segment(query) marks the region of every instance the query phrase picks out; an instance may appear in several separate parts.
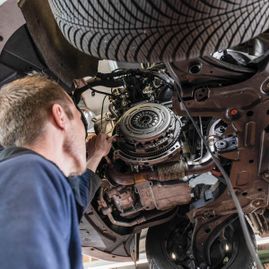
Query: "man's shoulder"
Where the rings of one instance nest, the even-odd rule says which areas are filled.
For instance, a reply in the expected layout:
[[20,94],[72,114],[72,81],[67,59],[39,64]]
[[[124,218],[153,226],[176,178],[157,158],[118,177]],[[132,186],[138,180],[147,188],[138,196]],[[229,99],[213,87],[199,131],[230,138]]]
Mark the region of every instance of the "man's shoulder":
[[38,171],[41,167],[44,169],[48,168],[48,169],[59,173],[63,176],[64,176],[56,165],[39,155],[32,152],[26,152],[24,153],[15,155],[1,161],[0,162],[0,166],[11,166],[15,169],[20,167],[31,168],[32,171],[36,170]]
[[[43,185],[52,184],[56,186],[61,188],[68,188],[69,185],[66,178],[60,169],[53,163],[39,155],[31,152],[24,152],[26,153],[15,155],[3,160],[0,163],[0,171],[2,180],[7,179],[11,181],[17,181],[21,183],[27,184],[27,183],[35,185],[38,184]],[[61,185],[62,187],[58,186]]]

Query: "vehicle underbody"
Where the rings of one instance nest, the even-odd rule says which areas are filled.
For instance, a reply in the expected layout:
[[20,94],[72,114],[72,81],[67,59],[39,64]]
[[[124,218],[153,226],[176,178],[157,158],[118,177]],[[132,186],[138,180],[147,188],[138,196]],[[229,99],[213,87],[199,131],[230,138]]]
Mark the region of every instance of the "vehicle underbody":
[[[19,4],[28,24],[16,31],[3,48],[0,59],[1,85],[32,70],[45,72],[54,78],[58,78],[79,106],[83,92],[90,89],[98,95],[98,85],[112,89],[105,93],[109,101],[109,110],[104,114],[102,110],[94,120],[95,133],[104,132],[117,138],[108,156],[100,164],[97,172],[102,180],[101,186],[87,209],[81,222],[81,232],[82,244],[88,254],[104,259],[124,261],[131,258],[136,261],[139,256],[139,235],[143,229],[149,228],[147,244],[149,261],[161,248],[165,248],[165,267],[161,267],[162,261],[155,268],[232,268],[240,268],[244,261],[238,261],[239,252],[242,256],[249,255],[243,240],[237,235],[242,233],[237,217],[237,210],[222,174],[213,161],[211,153],[219,160],[230,179],[245,215],[252,235],[269,236],[269,81],[269,38],[267,32],[250,41],[230,49],[224,49],[206,56],[170,63],[180,83],[180,89],[169,72],[166,63],[145,64],[138,68],[120,68],[108,73],[96,73],[97,59],[78,52],[59,35],[59,30],[55,31],[56,24],[48,14],[49,5],[37,0],[33,6],[29,0]],[[46,44],[37,38],[40,24],[46,36],[53,36],[54,43]],[[187,112],[191,114],[211,152],[208,151],[193,124]],[[14,47],[14,43],[22,39],[31,45],[25,50]],[[39,9],[42,3],[42,9],[38,24],[33,14]],[[90,118],[90,109],[83,107],[85,116]],[[66,57],[71,54],[75,61]]]
[[[210,155],[206,150],[181,105],[164,65],[160,64],[144,70],[117,70],[111,74],[97,74],[96,78],[86,83],[88,88],[99,84],[111,86],[122,83],[122,87],[113,89],[110,97],[110,112],[101,120],[95,122],[96,130],[116,135],[117,139],[109,156],[110,160],[101,165],[99,172],[104,181],[90,211],[84,218],[87,223],[93,214],[98,214],[106,225],[103,235],[109,237],[107,227],[120,234],[136,233],[144,228],[167,222],[169,219],[181,217],[187,213],[189,220],[194,224],[193,231],[192,253],[200,263],[212,264],[208,249],[214,242],[221,231],[220,227],[224,227],[230,223],[236,213],[236,208],[221,173],[216,167]],[[237,65],[207,57],[184,63],[174,69],[182,79],[182,96],[211,149],[221,162],[229,174],[232,183],[245,214],[255,232],[262,236],[268,236],[268,193],[266,141],[268,130],[268,96],[266,91],[268,66],[266,57],[250,67]],[[190,74],[189,70],[195,66],[199,72]],[[85,246],[91,246],[87,241],[87,236],[85,236]],[[240,58],[240,54],[233,50],[232,53]]]

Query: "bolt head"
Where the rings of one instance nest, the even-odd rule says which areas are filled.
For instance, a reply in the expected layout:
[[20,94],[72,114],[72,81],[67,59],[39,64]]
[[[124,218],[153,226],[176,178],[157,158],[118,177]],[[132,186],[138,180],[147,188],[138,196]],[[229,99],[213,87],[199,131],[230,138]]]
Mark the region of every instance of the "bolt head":
[[269,80],[267,79],[262,83],[261,88],[261,89],[263,93],[268,94],[269,92]]
[[239,118],[240,118],[240,113],[238,109],[234,107],[232,108],[227,109],[227,110],[226,114],[228,119],[235,120]]

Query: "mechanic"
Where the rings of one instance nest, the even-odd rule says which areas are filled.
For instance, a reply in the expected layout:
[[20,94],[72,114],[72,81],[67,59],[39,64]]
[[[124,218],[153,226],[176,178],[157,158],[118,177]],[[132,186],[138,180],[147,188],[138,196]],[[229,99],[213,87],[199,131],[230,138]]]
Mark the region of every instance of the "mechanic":
[[101,159],[108,154],[111,147],[112,139],[103,134],[93,138],[87,146],[90,159],[86,160],[85,128],[81,118],[81,114],[67,93],[55,82],[40,74],[34,74],[14,81],[2,87],[0,91],[0,143],[5,149],[1,152],[0,159],[0,263],[1,269],[20,268],[73,269],[82,268],[82,263],[78,214],[80,218],[91,197],[99,183],[94,173]]

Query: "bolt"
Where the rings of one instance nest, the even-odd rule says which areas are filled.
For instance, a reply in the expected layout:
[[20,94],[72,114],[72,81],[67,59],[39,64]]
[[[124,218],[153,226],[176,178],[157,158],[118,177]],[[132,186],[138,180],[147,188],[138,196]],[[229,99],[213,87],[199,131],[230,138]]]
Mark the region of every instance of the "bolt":
[[238,110],[235,108],[234,108],[230,110],[230,115],[232,116],[236,116],[238,114]]
[[226,114],[229,119],[234,120],[238,119],[240,117],[240,113],[238,109],[236,108],[231,108],[227,110]]
[[269,181],[269,171],[265,171],[262,175],[262,178],[267,181]]
[[252,206],[258,208],[264,205],[264,201],[261,199],[256,199],[258,200],[255,200],[252,202]]
[[215,144],[215,147],[219,150],[225,149],[227,146],[227,142],[224,140],[219,140],[221,141],[217,141]]
[[197,63],[192,63],[189,67],[189,72],[190,74],[194,74],[199,73],[202,67],[202,64],[199,62],[195,62]]
[[239,110],[237,108],[233,107],[233,108],[228,109],[228,113],[227,113],[229,118],[233,120],[238,119],[240,115]]
[[221,126],[220,125],[219,130],[222,134],[223,133],[225,132],[225,127]]
[[261,89],[262,89],[263,92],[267,94],[268,92],[269,94],[269,80],[266,80],[262,85]]

